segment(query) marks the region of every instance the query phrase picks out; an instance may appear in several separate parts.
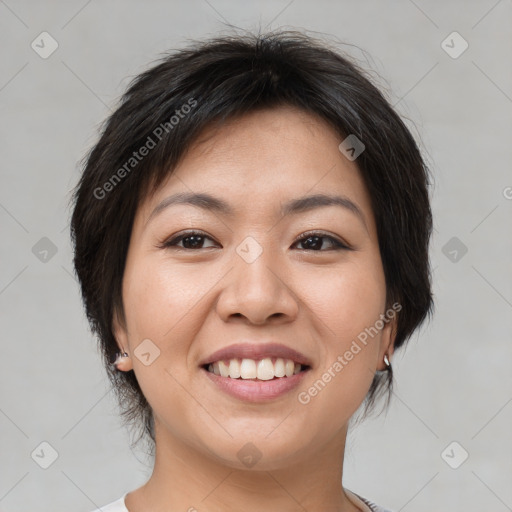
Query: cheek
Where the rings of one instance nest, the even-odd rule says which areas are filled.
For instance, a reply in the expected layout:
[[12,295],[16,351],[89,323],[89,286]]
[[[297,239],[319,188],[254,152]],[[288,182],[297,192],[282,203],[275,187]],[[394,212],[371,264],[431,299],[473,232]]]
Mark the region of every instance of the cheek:
[[339,411],[339,415],[333,414],[324,418],[328,422],[333,421],[333,427],[340,422],[340,414],[344,418],[355,411],[364,398],[371,384],[378,356],[381,337],[382,337],[380,315],[385,312],[385,280],[379,259],[370,258],[346,265],[337,273],[329,272],[323,277],[316,275],[317,287],[313,286],[314,276],[310,275],[304,289],[309,290],[304,300],[310,304],[313,321],[317,319],[318,336],[322,341],[320,358],[322,367],[317,370],[316,380],[313,385],[302,389],[303,394],[298,401],[311,413],[326,417],[326,411]]
[[325,345],[336,351],[341,350],[367,328],[374,325],[380,314],[384,313],[386,292],[385,281],[380,259],[369,254],[346,262],[337,269],[319,269],[317,273],[309,272],[305,277],[306,281],[303,287],[305,291],[303,297],[305,302],[310,305],[312,313],[322,321]]
[[[126,266],[123,284],[123,298],[128,326],[128,343],[133,356],[134,371],[145,395],[150,398],[159,384],[170,378],[168,371],[174,372],[174,366],[183,360],[184,347],[183,342],[183,326],[179,319],[183,317],[187,306],[179,276],[173,275],[161,266],[149,260],[145,261],[140,260],[136,263],[130,262]],[[150,357],[139,357],[144,353],[150,352]]]
[[[190,369],[188,358],[191,344],[202,327],[202,322],[197,318],[205,318],[207,302],[201,300],[222,275],[215,272],[198,272],[193,265],[171,266],[168,262],[155,258],[140,259],[135,263],[135,259],[126,266],[123,287],[123,296],[128,324],[128,334],[130,350],[135,356],[133,361],[135,374],[144,394],[155,411],[182,408],[183,388],[179,385],[186,383]],[[157,346],[154,350],[158,355],[150,365],[146,365],[137,356],[141,342],[148,339]]]
[[123,294],[127,316],[130,320],[131,335],[146,338],[154,338],[162,341],[174,335],[175,330],[179,325],[186,314],[191,312],[209,288],[208,283],[201,278],[198,272],[194,272],[192,265],[181,268],[172,267],[168,262],[148,258],[138,264],[127,267],[125,274]]

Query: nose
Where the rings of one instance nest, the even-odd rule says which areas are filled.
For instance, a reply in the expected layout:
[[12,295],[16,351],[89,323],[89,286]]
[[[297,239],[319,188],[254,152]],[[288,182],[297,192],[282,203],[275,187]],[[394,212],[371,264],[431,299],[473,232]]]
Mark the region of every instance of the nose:
[[269,322],[274,323],[285,323],[293,321],[297,316],[299,309],[299,303],[295,294],[290,272],[285,268],[285,262],[280,261],[269,251],[264,250],[254,261],[247,261],[235,251],[233,257],[234,269],[228,273],[216,305],[217,312],[222,319],[227,322],[233,319],[242,317],[246,322],[256,325],[261,325]]

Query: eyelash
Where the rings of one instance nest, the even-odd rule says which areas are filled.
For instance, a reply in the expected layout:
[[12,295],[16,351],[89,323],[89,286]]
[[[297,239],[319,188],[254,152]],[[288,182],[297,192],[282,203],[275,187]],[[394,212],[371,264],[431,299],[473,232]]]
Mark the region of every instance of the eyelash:
[[[182,247],[178,247],[176,244],[189,237],[195,236],[199,236],[215,241],[205,233],[200,231],[190,230],[192,231],[185,232],[173,238],[171,238],[157,245],[157,247],[162,249],[171,248],[176,248],[177,250],[188,251],[195,251],[200,250],[203,248],[193,249]],[[336,238],[326,233],[319,231],[310,231],[302,234],[294,240],[293,245],[313,237],[325,238],[331,240],[333,247],[331,250],[351,250],[353,249]],[[326,250],[301,249],[313,252],[326,252]]]

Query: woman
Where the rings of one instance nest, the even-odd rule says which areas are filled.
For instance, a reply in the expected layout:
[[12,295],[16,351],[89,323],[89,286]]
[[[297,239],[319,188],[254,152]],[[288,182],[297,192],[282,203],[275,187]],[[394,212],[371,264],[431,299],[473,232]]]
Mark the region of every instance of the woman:
[[324,43],[297,32],[284,31],[260,35],[232,35],[199,42],[170,55],[133,81],[88,158],[75,192],[72,224],[75,264],[89,321],[96,334],[125,419],[141,428],[154,445],[154,470],[148,482],[101,509],[105,512],[222,511],[385,511],[342,485],[344,451],[349,421],[362,404],[367,414],[381,394],[391,394],[393,354],[433,310],[428,250],[433,221],[428,196],[428,172],[412,136],[388,102],[357,66]]

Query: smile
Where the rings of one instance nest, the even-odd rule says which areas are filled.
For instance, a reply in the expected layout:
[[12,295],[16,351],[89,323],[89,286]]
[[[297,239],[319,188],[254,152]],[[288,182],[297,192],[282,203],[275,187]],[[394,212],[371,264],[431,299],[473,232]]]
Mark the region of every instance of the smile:
[[[299,386],[303,379],[312,369],[308,366],[302,365],[293,361],[279,358],[274,361],[268,357],[258,361],[250,359],[234,359],[215,362],[201,367],[201,372],[214,386],[215,392],[220,391],[238,400],[257,403],[267,402],[284,396]],[[221,369],[224,374],[221,376]]]
[[222,360],[214,362],[204,366],[207,371],[221,377],[234,379],[268,381],[278,378],[289,378],[309,368],[309,366],[301,364],[290,359],[268,357],[260,360],[249,359],[247,358],[241,359],[235,358],[228,360]]

